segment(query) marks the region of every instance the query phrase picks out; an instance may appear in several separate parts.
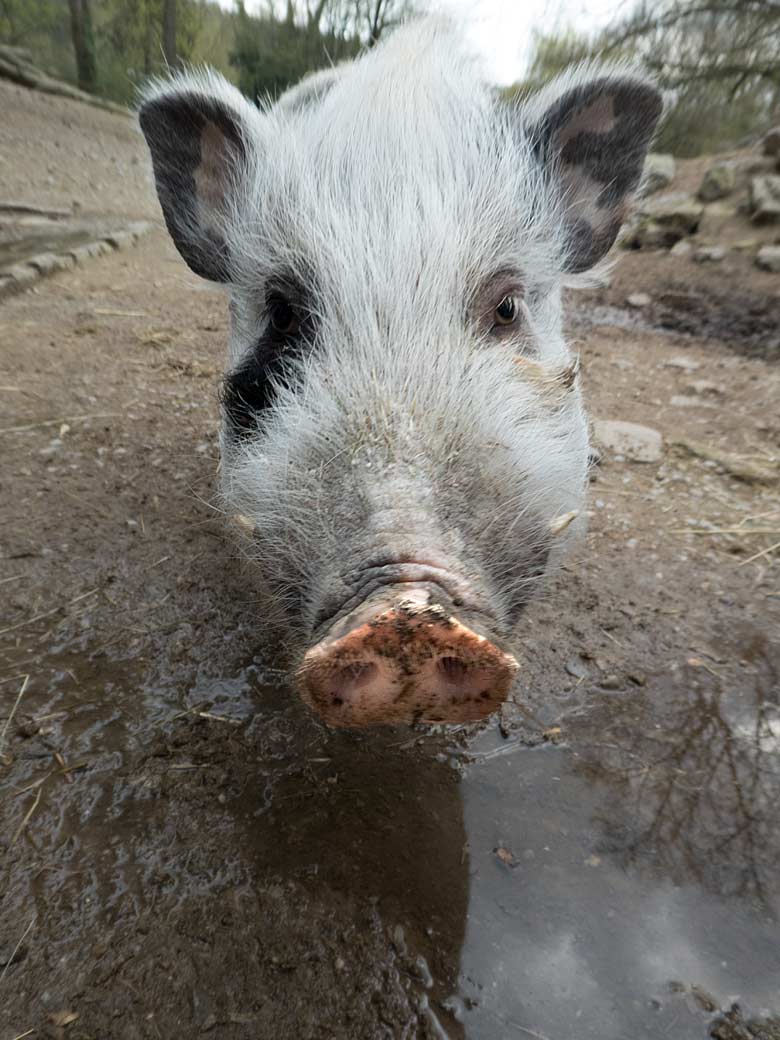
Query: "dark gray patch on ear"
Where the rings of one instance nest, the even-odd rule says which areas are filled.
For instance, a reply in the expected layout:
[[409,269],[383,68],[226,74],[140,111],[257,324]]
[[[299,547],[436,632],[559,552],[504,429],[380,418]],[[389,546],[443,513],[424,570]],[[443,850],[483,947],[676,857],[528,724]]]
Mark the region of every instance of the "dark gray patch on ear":
[[[229,249],[220,228],[220,217],[224,212],[226,198],[236,166],[245,159],[245,148],[236,120],[226,107],[217,101],[194,92],[174,93],[144,103],[139,114],[139,122],[151,152],[157,192],[168,230],[180,254],[195,273],[210,280],[224,282],[229,280]],[[211,185],[205,185],[198,171],[204,171]]]
[[568,210],[568,242],[566,270],[572,273],[585,271],[601,260],[614,242],[625,217],[628,204],[640,181],[646,153],[662,110],[662,98],[654,87],[634,79],[602,77],[569,90],[549,107],[537,124],[533,135],[535,151],[540,161],[558,181]]

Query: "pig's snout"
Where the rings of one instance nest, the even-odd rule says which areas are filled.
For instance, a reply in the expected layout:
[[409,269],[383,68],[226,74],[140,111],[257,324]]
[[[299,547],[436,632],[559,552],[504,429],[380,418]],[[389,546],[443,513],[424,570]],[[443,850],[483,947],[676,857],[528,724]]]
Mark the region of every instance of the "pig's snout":
[[335,632],[309,650],[297,675],[302,697],[330,726],[347,728],[418,721],[460,723],[476,721],[495,711],[507,696],[518,667],[515,659],[447,613],[441,606],[431,604],[429,594],[420,588],[398,593],[388,605],[387,597],[367,612],[365,608],[346,618]]

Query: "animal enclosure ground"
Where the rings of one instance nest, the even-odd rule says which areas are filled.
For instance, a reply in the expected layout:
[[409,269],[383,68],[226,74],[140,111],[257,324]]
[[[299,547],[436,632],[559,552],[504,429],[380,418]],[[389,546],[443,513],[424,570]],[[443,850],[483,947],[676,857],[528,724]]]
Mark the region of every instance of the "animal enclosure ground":
[[[663,276],[684,292],[702,292],[702,268],[667,258],[630,255],[607,294],[581,294],[571,330],[580,350],[590,414],[647,424],[665,437],[661,463],[644,465],[604,455],[590,488],[588,538],[522,622],[522,676],[517,696],[492,723],[451,734],[393,730],[364,735],[327,732],[281,687],[260,654],[264,628],[253,610],[252,583],[212,506],[216,467],[217,391],[227,328],[225,297],[190,275],[160,230],[131,250],[51,278],[0,306],[0,791],[0,1037],[153,1038],[200,1036],[221,1038],[550,1037],[704,1040],[737,993],[746,1020],[778,1016],[779,693],[780,543],[780,370],[737,338],[705,339],[614,323],[623,292],[655,292]],[[750,292],[776,308],[779,284],[738,259],[728,277],[716,274],[718,303]],[[56,99],[67,119],[66,165],[92,133],[91,121],[119,118]],[[155,211],[139,163],[117,168],[135,218]],[[18,92],[34,142],[36,107],[55,103]]]

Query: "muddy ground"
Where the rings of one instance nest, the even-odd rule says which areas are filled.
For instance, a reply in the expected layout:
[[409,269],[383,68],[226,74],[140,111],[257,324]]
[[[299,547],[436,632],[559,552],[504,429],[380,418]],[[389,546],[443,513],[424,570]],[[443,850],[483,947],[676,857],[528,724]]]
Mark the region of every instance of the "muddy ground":
[[[522,677],[513,702],[491,723],[454,732],[395,730],[361,734],[328,732],[285,690],[268,659],[250,581],[214,508],[218,380],[226,334],[225,298],[190,275],[159,230],[131,250],[55,276],[0,306],[0,790],[0,1040],[29,1035],[73,1040],[438,1037],[630,1040],[776,1038],[780,1011],[780,829],[780,556],[770,548],[780,541],[780,375],[765,326],[697,318],[684,336],[624,310],[624,294],[672,283],[683,296],[705,292],[701,267],[665,256],[628,255],[607,290],[579,294],[572,323],[592,415],[653,425],[666,439],[660,464],[639,464],[605,456],[593,475],[587,539],[521,625]],[[80,153],[104,132],[119,139],[117,176],[131,217],[155,212],[137,142],[109,114],[18,90],[10,118],[27,126],[25,161],[33,164],[52,117],[67,121],[60,165],[76,178]],[[746,293],[776,314],[780,278],[756,272],[741,253],[713,276],[718,307],[743,318]],[[675,445],[682,440],[739,457],[719,462]],[[117,212],[102,187],[91,203],[95,211]],[[65,179],[44,201],[52,206],[73,191]]]

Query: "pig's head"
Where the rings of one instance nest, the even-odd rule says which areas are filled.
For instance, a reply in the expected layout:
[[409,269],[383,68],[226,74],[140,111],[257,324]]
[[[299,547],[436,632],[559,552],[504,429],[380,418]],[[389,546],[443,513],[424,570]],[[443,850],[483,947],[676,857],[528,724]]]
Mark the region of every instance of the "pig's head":
[[331,725],[354,726],[419,719],[456,722],[480,719],[505,699],[518,667],[508,642],[529,599],[579,523],[566,524],[582,507],[589,450],[575,363],[561,333],[561,287],[605,258],[624,219],[662,104],[657,90],[631,71],[580,67],[523,104],[507,103],[488,87],[447,26],[431,20],[406,27],[355,63],[316,75],[262,111],[213,73],[183,74],[148,90],[140,113],[166,224],[181,255],[198,275],[230,286],[230,364],[223,386],[222,491],[226,508],[251,528],[247,550],[268,598],[257,623],[283,632],[302,697]]

